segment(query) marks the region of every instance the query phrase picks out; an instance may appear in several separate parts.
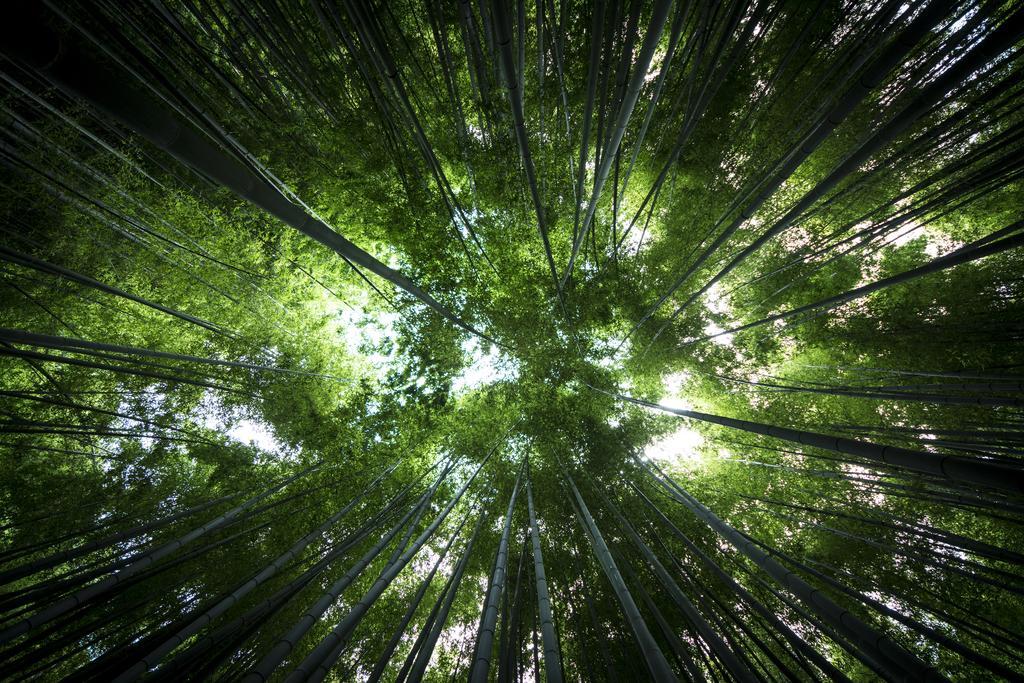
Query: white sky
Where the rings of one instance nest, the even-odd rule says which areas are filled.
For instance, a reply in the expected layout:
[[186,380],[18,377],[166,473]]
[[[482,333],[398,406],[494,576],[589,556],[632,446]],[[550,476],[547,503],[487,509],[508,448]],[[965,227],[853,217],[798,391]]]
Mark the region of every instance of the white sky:
[[486,354],[482,349],[479,341],[476,337],[472,337],[463,342],[462,349],[469,361],[460,375],[455,378],[452,387],[453,393],[459,394],[474,390],[482,386],[496,382],[514,378],[518,372],[518,365],[514,360],[502,357],[493,345]]
[[[723,334],[725,335],[711,337],[710,341],[716,344],[724,346],[732,346],[734,335],[732,334]],[[724,331],[724,328],[712,322],[704,326],[703,330],[706,336],[716,335]]]
[[346,309],[338,311],[337,315],[342,333],[349,351],[355,357],[364,358],[378,370],[388,365],[395,355],[394,346],[388,354],[382,352],[382,346],[386,340],[395,338],[396,334],[394,325],[398,318],[397,312],[381,311],[366,315],[359,311]]
[[214,392],[208,390],[204,395],[200,407],[203,426],[224,434],[232,441],[256,447],[265,452],[287,459],[294,457],[295,451],[277,439],[272,427],[264,422],[240,415],[226,408]]
[[[732,317],[732,309],[719,283],[717,283],[710,287],[704,297],[704,300],[709,310],[718,315],[724,315],[730,318]],[[711,338],[713,339],[709,340],[716,344],[724,346],[733,346],[733,335],[729,334]],[[713,322],[711,322],[703,328],[704,334],[708,336],[717,334],[721,332],[725,329]]]

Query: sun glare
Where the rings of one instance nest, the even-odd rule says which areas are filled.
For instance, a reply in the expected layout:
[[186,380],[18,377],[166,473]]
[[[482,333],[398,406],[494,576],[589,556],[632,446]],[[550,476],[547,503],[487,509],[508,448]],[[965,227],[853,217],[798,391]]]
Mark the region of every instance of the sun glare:
[[687,426],[682,426],[674,432],[659,440],[654,441],[646,447],[644,454],[647,459],[665,462],[674,467],[686,469],[692,469],[698,466],[704,459],[699,447],[705,442],[702,435]]
[[[672,433],[650,443],[644,450],[644,456],[648,459],[667,463],[673,467],[688,469],[693,469],[703,461],[703,455],[699,448],[704,442],[703,435],[684,424]],[[665,392],[657,403],[670,408],[688,410],[693,408],[693,404],[683,396],[690,374],[685,372],[678,372],[667,376],[664,381]]]

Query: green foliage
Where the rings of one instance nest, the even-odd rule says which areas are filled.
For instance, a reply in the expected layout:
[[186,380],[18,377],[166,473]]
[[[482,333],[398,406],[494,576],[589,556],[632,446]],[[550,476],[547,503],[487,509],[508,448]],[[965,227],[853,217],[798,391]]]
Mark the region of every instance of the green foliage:
[[[1021,493],[643,408],[620,397],[1000,466],[1021,481],[1023,262],[1019,248],[1023,108],[1015,42],[995,51],[830,187],[820,184],[986,38],[1017,20],[1012,8],[970,2],[937,17],[865,93],[859,83],[925,11],[863,2],[676,3],[618,150],[607,144],[654,8],[648,3],[311,3],[85,3],[24,21],[26,35],[57,27],[127,92],[140,92],[213,143],[217,163],[239,160],[268,186],[408,278],[485,336],[475,337],[423,303],[209,180],[196,163],[128,123],[130,113],[91,107],[42,65],[29,66],[4,28],[0,187],[0,678],[111,680],[134,666],[150,680],[226,679],[252,673],[295,624],[308,623],[272,678],[306,665],[363,597],[373,602],[326,664],[329,679],[364,680],[383,656],[385,679],[395,680],[446,603],[425,680],[469,676],[488,582],[505,575],[490,678],[556,677],[541,642],[535,565],[525,501],[514,507],[505,568],[496,557],[514,480],[524,470],[531,481],[564,678],[631,681],[648,675],[653,651],[637,633],[642,626],[683,680],[911,677],[917,664],[951,680],[972,680],[1022,669]],[[532,199],[496,45],[495,12],[509,12],[526,124],[543,221]],[[845,611],[838,621],[693,510],[688,495]],[[772,323],[770,318],[993,242],[1000,251]],[[639,611],[630,618],[570,489],[573,478]],[[688,612],[610,507],[614,503],[695,608]],[[112,587],[21,633],[21,623],[107,581]],[[607,154],[617,155],[590,225],[584,225],[595,172]],[[15,331],[116,345],[117,350],[18,340]],[[303,614],[354,566],[353,579],[310,620]],[[407,547],[411,556],[378,597],[372,589]],[[352,510],[297,549],[295,544],[354,500]],[[851,617],[878,636],[872,643],[845,629]],[[539,231],[544,229],[558,273],[553,281]],[[574,271],[559,285],[576,241],[582,245]],[[773,238],[731,265],[737,254],[767,233]],[[786,225],[785,214],[806,197],[815,199]],[[188,539],[150,564],[150,552]]]

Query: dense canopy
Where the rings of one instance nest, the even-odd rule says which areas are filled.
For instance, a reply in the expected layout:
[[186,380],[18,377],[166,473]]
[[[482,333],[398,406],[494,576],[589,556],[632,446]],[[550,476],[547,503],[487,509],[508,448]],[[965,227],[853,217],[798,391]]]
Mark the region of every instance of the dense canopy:
[[1024,680],[1024,251],[1024,4],[1010,0],[306,0],[15,0],[0,28],[0,680],[106,681],[552,681]]

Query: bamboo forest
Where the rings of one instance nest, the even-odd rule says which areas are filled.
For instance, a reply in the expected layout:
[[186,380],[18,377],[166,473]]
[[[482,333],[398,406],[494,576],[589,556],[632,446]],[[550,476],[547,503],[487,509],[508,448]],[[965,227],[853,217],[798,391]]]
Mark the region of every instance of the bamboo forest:
[[0,680],[110,682],[511,681],[1024,681],[1024,1],[996,0],[9,0],[0,30]]

